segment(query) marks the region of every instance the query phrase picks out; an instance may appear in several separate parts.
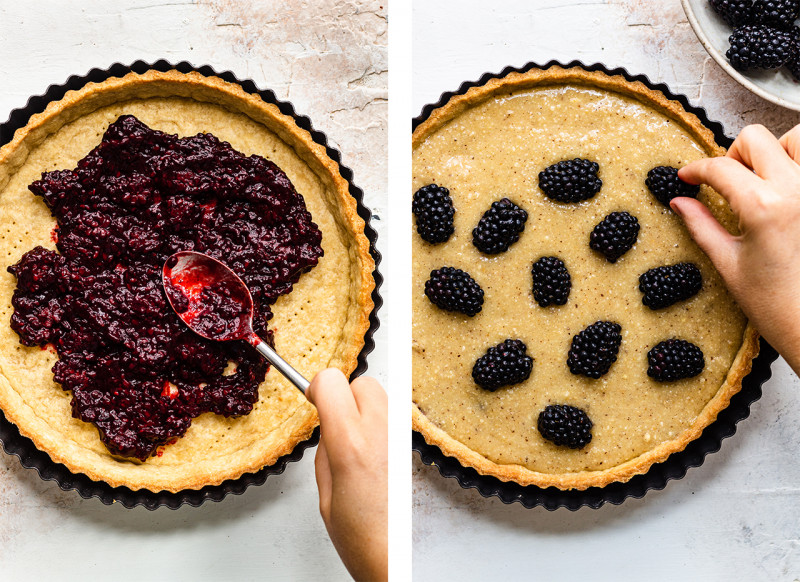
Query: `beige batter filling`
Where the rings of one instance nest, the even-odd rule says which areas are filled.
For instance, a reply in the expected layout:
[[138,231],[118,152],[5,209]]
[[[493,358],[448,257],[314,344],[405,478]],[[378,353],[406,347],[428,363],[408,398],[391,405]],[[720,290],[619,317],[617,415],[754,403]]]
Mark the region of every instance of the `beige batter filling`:
[[[517,464],[545,474],[608,469],[651,450],[686,430],[721,386],[742,343],[746,321],[706,256],[691,240],[679,217],[656,201],[643,184],[648,171],[659,164],[679,167],[707,155],[679,123],[633,99],[601,89],[557,86],[520,91],[474,105],[432,133],[413,153],[413,191],[432,182],[449,188],[455,207],[455,233],[446,244],[432,245],[413,234],[413,400],[428,419],[458,441],[497,464]],[[623,328],[618,362],[598,381],[571,374],[565,362],[573,335],[598,320],[617,321]],[[594,198],[579,204],[559,204],[547,199],[538,187],[538,172],[556,162],[578,156],[599,162],[603,188]],[[648,269],[683,261],[695,262],[704,276],[703,288],[696,297],[656,312],[642,305],[637,278]],[[523,339],[534,362],[532,375],[526,382],[487,393],[471,379],[472,365],[488,348],[508,338]],[[475,317],[440,310],[424,296],[424,285],[432,268],[454,266],[468,271],[486,292],[483,310]],[[530,213],[523,235],[507,252],[491,256],[480,253],[472,244],[472,230],[492,202],[506,196]],[[647,377],[647,353],[657,342],[674,337],[690,340],[704,351],[706,366],[700,377],[661,384]],[[547,404],[569,404],[584,409],[594,423],[592,443],[580,450],[558,447],[543,439],[536,428],[537,415]],[[599,221],[612,211],[628,211],[639,219],[641,229],[636,245],[613,265],[588,247],[590,232]],[[539,257],[553,255],[563,259],[572,277],[572,290],[566,306],[540,308],[532,296],[531,266]],[[735,224],[724,203],[704,190],[700,197],[731,231]]]

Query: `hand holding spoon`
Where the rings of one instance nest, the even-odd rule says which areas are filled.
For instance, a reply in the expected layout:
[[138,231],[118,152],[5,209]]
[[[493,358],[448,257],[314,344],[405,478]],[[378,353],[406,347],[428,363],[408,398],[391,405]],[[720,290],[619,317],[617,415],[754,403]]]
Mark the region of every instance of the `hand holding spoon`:
[[304,394],[309,385],[308,381],[281,357],[253,331],[253,300],[247,286],[232,270],[222,263],[202,253],[191,251],[183,251],[172,255],[166,261],[162,270],[163,284],[168,300],[179,317],[192,331],[205,338],[217,341],[244,340],[251,344],[269,362]]

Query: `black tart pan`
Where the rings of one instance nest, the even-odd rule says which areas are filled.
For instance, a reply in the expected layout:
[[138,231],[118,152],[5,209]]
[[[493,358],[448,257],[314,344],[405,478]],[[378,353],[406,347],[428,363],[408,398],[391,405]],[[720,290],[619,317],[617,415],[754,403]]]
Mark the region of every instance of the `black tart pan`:
[[[642,498],[649,490],[661,490],[672,480],[683,478],[690,467],[701,466],[707,454],[719,451],[723,439],[733,435],[739,421],[749,416],[751,404],[762,396],[761,385],[772,376],[770,366],[779,354],[761,338],[759,355],[753,362],[752,371],[743,381],[742,390],[733,397],[728,407],[722,411],[714,422],[705,429],[699,438],[693,441],[682,451],[671,455],[663,462],[651,466],[647,473],[636,476],[626,483],[613,483],[603,487],[594,487],[584,490],[561,490],[555,487],[524,486],[511,482],[504,482],[495,477],[479,474],[473,467],[465,467],[456,459],[445,455],[437,446],[427,443],[421,433],[412,430],[412,448],[418,452],[423,463],[437,467],[442,476],[456,478],[463,489],[475,488],[484,498],[497,497],[506,504],[518,502],[527,508],[541,506],[550,511],[563,507],[573,511],[583,507],[599,508],[607,503],[618,505],[629,497]],[[484,85],[492,79],[500,79],[513,72],[524,73],[534,69],[547,69],[553,66],[565,68],[579,67],[592,72],[599,71],[611,76],[620,75],[631,82],[640,81],[651,89],[662,92],[669,99],[680,102],[685,110],[696,115],[704,126],[712,131],[718,144],[729,149],[733,140],[726,135],[720,123],[709,119],[704,109],[692,105],[685,96],[673,93],[664,83],[655,84],[644,75],[634,75],[622,68],[609,69],[601,64],[587,65],[577,60],[564,64],[557,61],[550,61],[543,65],[529,63],[520,68],[508,67],[496,74],[487,73],[474,82],[464,82],[457,91],[443,93],[438,103],[426,105],[412,123],[412,130],[429,118],[432,112],[449,101],[453,96],[465,94],[470,88]]]
[[[176,70],[182,73],[197,72],[205,76],[218,77],[230,83],[238,84],[245,92],[258,95],[266,102],[276,105],[283,114],[292,117],[298,126],[311,134],[313,141],[325,147],[327,155],[338,164],[341,176],[349,183],[349,192],[357,202],[358,214],[365,220],[365,234],[370,242],[370,251],[376,266],[373,272],[375,287],[372,296],[374,307],[370,315],[370,325],[365,337],[365,344],[357,359],[357,366],[351,378],[361,375],[367,370],[366,356],[375,348],[373,336],[379,325],[377,313],[383,302],[379,292],[383,279],[378,270],[381,256],[376,247],[377,234],[370,224],[371,212],[363,203],[364,192],[353,183],[353,171],[341,163],[341,153],[328,144],[326,134],[314,129],[309,118],[295,112],[292,104],[278,100],[272,90],[260,90],[251,80],[239,80],[231,71],[217,72],[210,66],[197,67],[185,61],[173,64],[164,59],[151,64],[139,60],[128,66],[117,63],[106,69],[95,68],[82,76],[72,76],[62,85],[51,85],[43,95],[31,97],[25,107],[11,111],[8,121],[0,125],[0,147],[11,141],[15,131],[26,125],[31,116],[43,112],[50,102],[62,99],[67,91],[80,89],[89,82],[97,83],[133,72],[142,74],[149,70],[165,71]],[[141,490],[134,491],[126,487],[112,487],[106,483],[94,481],[83,474],[74,474],[62,464],[54,463],[46,453],[37,449],[31,440],[20,435],[16,426],[5,418],[0,410],[0,442],[6,453],[17,456],[24,467],[36,470],[42,479],[55,481],[62,490],[74,490],[85,499],[96,497],[104,504],[120,503],[127,508],[143,506],[150,510],[163,506],[175,509],[185,504],[197,507],[206,501],[220,501],[229,494],[242,494],[250,485],[262,485],[269,476],[283,473],[288,463],[301,460],[305,450],[319,443],[319,427],[315,429],[310,438],[298,444],[291,453],[280,458],[272,465],[215,486],[207,486],[197,490],[187,490],[176,493]]]

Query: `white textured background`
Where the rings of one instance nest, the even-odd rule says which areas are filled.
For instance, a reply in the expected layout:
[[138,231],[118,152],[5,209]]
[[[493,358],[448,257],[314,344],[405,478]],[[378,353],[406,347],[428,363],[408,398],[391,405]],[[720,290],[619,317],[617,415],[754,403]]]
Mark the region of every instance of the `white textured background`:
[[[751,417],[739,424],[736,435],[681,481],[672,482],[662,491],[650,491],[642,500],[628,499],[621,506],[550,512],[485,499],[473,490],[462,490],[455,480],[442,478],[435,468],[424,466],[414,453],[413,547],[415,580],[471,580],[653,581],[791,581],[800,579],[800,467],[796,461],[800,447],[800,383],[781,359],[773,367],[773,379],[764,385],[764,396],[753,405]],[[800,122],[800,115],[778,108],[740,88],[709,58],[691,30],[677,0],[498,0],[491,2],[472,0],[416,0],[413,5],[413,104],[415,116],[425,104],[436,102],[442,92],[458,88],[461,82],[532,61],[579,60],[623,67],[666,84],[706,108],[711,118],[721,121],[731,136],[748,123],[761,122],[778,135]]]
[[[355,181],[365,192],[365,203],[372,209],[381,250],[386,241],[387,4],[379,0],[196,0],[82,0],[78,3],[53,0],[0,0],[0,122],[5,121],[12,109],[24,106],[29,96],[43,93],[49,85],[62,83],[71,75],[141,59],[151,62],[162,58],[233,71],[240,79],[251,79],[261,88],[272,88],[279,99],[291,101],[297,111],[310,117],[315,128],[326,133],[331,144],[342,152],[343,163],[354,170]],[[98,500],[83,500],[74,492],[62,492],[54,483],[41,481],[35,472],[21,468],[17,459],[0,452],[0,580],[10,582],[33,580],[197,581],[202,580],[348,580],[318,514],[312,448],[299,463],[290,464],[283,475],[269,477],[265,485],[199,508],[144,510],[102,505]],[[375,352],[369,357],[369,373],[386,382],[386,334],[388,318],[384,308]]]

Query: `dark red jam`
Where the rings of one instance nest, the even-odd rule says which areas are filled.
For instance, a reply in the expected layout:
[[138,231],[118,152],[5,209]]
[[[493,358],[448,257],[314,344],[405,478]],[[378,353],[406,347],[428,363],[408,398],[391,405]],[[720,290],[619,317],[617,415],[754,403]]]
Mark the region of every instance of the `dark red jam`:
[[[132,116],[122,116],[106,130],[102,143],[70,170],[47,172],[29,187],[34,194],[42,197],[59,223],[55,233],[59,253],[36,246],[8,270],[17,277],[11,325],[26,346],[53,344],[60,358],[53,368],[55,381],[72,393],[73,416],[96,425],[104,442],[112,453],[144,460],[187,431],[193,418],[206,411],[226,416],[247,415],[258,398],[258,386],[264,379],[268,367],[259,354],[243,342],[213,342],[190,331],[168,304],[160,275],[165,259],[179,250],[197,250],[222,261],[241,277],[251,291],[254,307],[254,331],[269,342],[271,335],[266,326],[272,315],[270,305],[281,295],[289,292],[302,273],[314,267],[322,254],[320,232],[285,173],[263,157],[243,155],[209,133],[183,138],[152,130]],[[223,374],[230,361],[235,363],[235,373]]]

